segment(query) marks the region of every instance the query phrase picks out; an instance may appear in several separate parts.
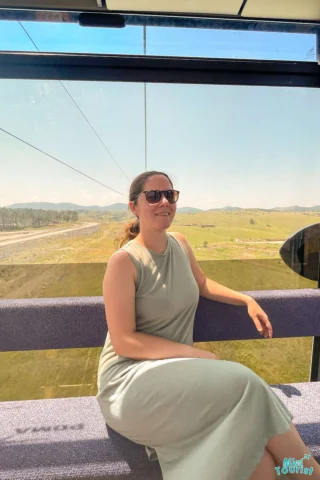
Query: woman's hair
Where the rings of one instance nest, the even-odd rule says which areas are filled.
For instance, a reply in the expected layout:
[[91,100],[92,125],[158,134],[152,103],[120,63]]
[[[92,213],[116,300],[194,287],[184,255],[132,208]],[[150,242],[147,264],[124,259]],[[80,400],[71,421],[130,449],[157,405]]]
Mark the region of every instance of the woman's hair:
[[[129,201],[132,201],[137,206],[138,196],[144,190],[144,186],[146,182],[151,176],[156,175],[162,175],[168,178],[173,189],[172,181],[166,173],[157,171],[148,171],[141,174],[134,179],[131,184],[129,192]],[[124,232],[120,233],[120,237],[117,237],[114,243],[116,248],[120,248],[129,241],[137,237],[140,231],[140,227],[139,218],[134,219],[136,220],[131,221],[125,225]],[[129,210],[131,208],[128,206]]]

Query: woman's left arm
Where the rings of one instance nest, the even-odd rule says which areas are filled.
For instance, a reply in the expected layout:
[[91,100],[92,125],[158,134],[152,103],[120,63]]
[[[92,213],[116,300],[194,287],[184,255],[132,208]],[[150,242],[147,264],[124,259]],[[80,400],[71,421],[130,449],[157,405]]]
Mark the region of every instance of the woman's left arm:
[[206,277],[206,276],[197,261],[192,250],[191,246],[184,235],[179,232],[172,233],[183,245],[189,257],[191,268],[195,279],[198,285],[200,296],[212,300],[233,305],[247,306],[248,314],[251,318],[260,334],[264,336],[264,338],[272,338],[272,327],[267,315],[253,298],[247,295],[237,292],[222,285]]
[[201,296],[210,300],[217,301],[223,303],[239,306],[247,306],[248,314],[251,318],[260,334],[264,336],[264,338],[272,338],[272,326],[267,315],[253,298],[249,296],[228,288],[206,277],[206,278],[199,290]]

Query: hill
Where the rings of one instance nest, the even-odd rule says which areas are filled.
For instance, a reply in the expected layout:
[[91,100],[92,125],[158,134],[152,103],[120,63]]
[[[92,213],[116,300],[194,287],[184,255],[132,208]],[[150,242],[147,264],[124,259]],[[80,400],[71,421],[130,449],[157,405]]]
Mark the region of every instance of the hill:
[[[14,209],[21,208],[25,208],[49,210],[55,210],[59,211],[63,210],[76,211],[94,211],[107,212],[109,211],[124,212],[128,211],[128,207],[127,203],[117,203],[106,206],[99,206],[95,205],[89,206],[83,206],[71,203],[62,203],[40,202],[31,202],[29,203],[18,203],[5,207]],[[273,212],[295,212],[299,213],[312,211],[315,212],[320,212],[320,205],[309,207],[294,206],[284,207],[277,207],[270,209],[257,208],[253,210]],[[212,208],[207,210],[191,207],[185,207],[177,208],[177,213],[196,213],[201,212],[224,211],[234,211],[247,210],[244,208],[230,206],[226,206],[221,208]]]

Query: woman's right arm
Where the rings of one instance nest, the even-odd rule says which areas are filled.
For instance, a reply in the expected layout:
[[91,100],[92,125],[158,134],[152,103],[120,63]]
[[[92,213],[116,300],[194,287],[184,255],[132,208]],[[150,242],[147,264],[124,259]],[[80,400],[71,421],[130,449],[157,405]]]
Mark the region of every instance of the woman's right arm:
[[103,293],[108,330],[113,347],[117,355],[139,360],[144,360],[174,358],[192,358],[219,359],[216,355],[210,352],[199,349],[195,347],[183,344],[160,337],[136,331],[135,310],[135,279],[134,281],[135,268],[133,263],[125,251],[120,251],[112,255],[109,260],[103,282]]

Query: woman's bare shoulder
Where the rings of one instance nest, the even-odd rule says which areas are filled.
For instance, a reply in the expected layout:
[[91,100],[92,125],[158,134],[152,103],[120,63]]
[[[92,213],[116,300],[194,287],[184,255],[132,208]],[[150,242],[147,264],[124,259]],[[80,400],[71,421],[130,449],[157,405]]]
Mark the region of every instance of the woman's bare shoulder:
[[116,266],[123,267],[128,273],[133,275],[134,281],[138,280],[137,279],[137,273],[136,268],[133,262],[130,257],[130,255],[127,251],[123,249],[120,249],[113,253],[109,259],[108,263],[111,262]]
[[179,242],[182,247],[186,252],[189,256],[188,250],[187,243],[185,236],[179,232],[167,232],[172,236]]

